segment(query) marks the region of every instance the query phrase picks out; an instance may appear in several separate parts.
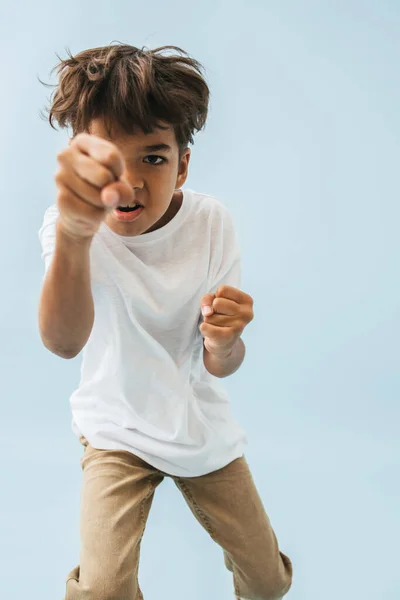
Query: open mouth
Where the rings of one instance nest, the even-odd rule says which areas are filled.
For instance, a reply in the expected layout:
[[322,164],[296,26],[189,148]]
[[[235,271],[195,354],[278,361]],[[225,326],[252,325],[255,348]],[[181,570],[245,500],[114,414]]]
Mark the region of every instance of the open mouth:
[[124,206],[118,206],[117,209],[118,211],[123,212],[132,212],[139,209],[140,208],[142,208],[142,206],[138,204],[133,205],[135,206],[128,206],[122,207]]
[[112,212],[114,216],[119,222],[128,223],[138,220],[144,210],[144,206],[137,204],[129,206],[120,206]]

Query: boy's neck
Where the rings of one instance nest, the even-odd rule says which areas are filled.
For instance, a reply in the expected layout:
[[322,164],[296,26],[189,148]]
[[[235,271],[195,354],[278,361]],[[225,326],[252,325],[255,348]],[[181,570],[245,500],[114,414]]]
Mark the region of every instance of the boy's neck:
[[180,189],[174,192],[174,193],[170,204],[166,212],[162,217],[162,218],[146,231],[143,233],[149,233],[156,230],[160,229],[169,223],[173,219],[180,209],[182,205],[183,199],[183,193]]

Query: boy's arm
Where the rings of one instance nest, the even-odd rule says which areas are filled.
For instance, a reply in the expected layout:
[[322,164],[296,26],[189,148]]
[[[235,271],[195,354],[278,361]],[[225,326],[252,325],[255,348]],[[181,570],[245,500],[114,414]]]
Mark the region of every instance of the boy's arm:
[[203,343],[203,361],[205,367],[209,373],[219,378],[227,377],[236,372],[242,364],[245,356],[246,349],[243,340],[239,338],[229,355],[219,355],[210,353]]
[[42,341],[46,348],[55,354],[66,359],[74,358],[84,347],[90,335],[94,320],[94,305],[91,291],[90,276],[90,246],[92,239],[78,240],[72,237],[61,229],[60,222],[57,220],[55,249],[51,264],[45,278],[41,293],[39,304],[39,330]]
[[239,289],[228,285],[222,285],[217,289],[215,294],[205,294],[200,301],[203,319],[199,329],[204,338],[203,345],[203,360],[205,368],[213,375],[220,378],[228,376],[238,370],[244,360],[245,352],[245,346],[241,336],[245,328],[254,318],[253,306],[254,302],[252,297]]

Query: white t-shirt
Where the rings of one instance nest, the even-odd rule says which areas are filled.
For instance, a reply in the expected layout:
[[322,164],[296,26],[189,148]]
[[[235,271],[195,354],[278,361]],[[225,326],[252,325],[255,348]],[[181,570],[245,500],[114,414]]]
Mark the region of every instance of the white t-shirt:
[[[138,236],[127,237],[114,233],[104,222],[94,237],[90,249],[91,287],[94,301],[95,317],[91,334],[83,352],[80,384],[70,399],[72,414],[72,430],[79,437],[83,434],[92,446],[99,449],[128,450],[165,473],[185,477],[201,476],[221,468],[242,455],[247,441],[245,433],[232,417],[229,399],[220,379],[208,373],[203,363],[203,338],[198,328],[202,321],[200,299],[206,293],[214,293],[221,284],[240,288],[240,252],[232,219],[226,207],[214,197],[183,188],[182,206],[172,220],[161,229]],[[58,206],[54,204],[47,209],[39,233],[46,274],[51,262],[55,247],[55,237]]]

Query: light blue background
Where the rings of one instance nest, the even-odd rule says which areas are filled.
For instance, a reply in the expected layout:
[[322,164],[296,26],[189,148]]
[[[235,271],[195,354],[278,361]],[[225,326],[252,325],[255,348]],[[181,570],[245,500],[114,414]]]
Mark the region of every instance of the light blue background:
[[[399,328],[399,58],[400,5],[395,0],[289,1],[284,2],[250,1],[101,2],[72,0],[64,2],[9,3],[2,11],[0,26],[1,61],[0,160],[2,215],[0,246],[1,272],[1,426],[0,564],[1,596],[10,600],[62,600],[67,572],[79,562],[80,444],[71,432],[69,398],[78,381],[81,358],[66,362],[42,348],[37,328],[37,307],[44,269],[37,234],[46,207],[55,201],[56,153],[67,144],[67,132],[55,132],[38,115],[52,92],[39,84],[36,77],[55,83],[49,72],[68,46],[73,53],[116,40],[150,48],[168,44],[180,46],[204,64],[213,96],[207,129],[196,137],[187,187],[218,196],[232,211],[243,248],[243,289],[255,298],[255,319],[244,334],[248,357],[239,372],[226,380],[235,414],[249,434],[247,457],[282,550],[291,557],[296,572],[289,600],[373,600],[397,597],[399,590]],[[223,600],[232,598],[231,576],[224,568],[221,551],[198,525],[173,484],[167,479],[157,493],[143,542],[140,578],[146,600]]]

